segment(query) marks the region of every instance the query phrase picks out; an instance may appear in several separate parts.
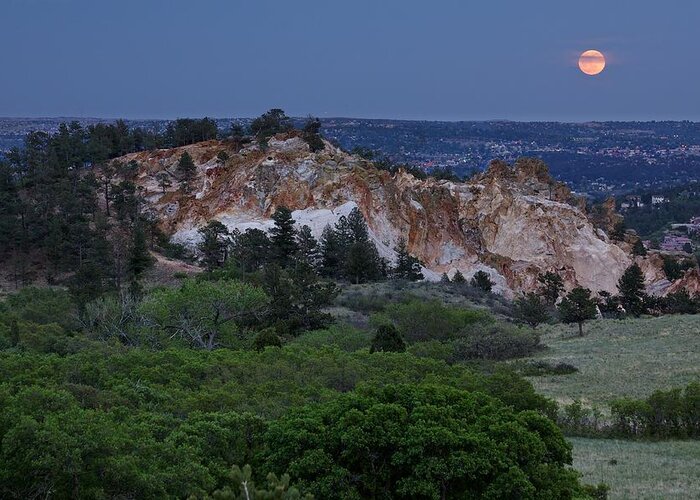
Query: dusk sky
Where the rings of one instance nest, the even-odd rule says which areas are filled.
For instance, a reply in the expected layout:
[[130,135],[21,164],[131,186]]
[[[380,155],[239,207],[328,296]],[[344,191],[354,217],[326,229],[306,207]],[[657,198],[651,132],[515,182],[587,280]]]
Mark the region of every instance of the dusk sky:
[[[672,119],[700,120],[700,2],[693,0],[663,1],[480,1],[346,0],[291,1],[137,0],[1,0],[2,77],[0,81],[0,116],[62,116],[148,118],[256,116],[272,107],[282,107],[289,115],[304,115],[441,120],[475,120],[496,119],[583,121],[587,120]],[[607,68],[598,76],[586,76],[577,69],[577,56],[586,49],[599,49],[607,58]]]

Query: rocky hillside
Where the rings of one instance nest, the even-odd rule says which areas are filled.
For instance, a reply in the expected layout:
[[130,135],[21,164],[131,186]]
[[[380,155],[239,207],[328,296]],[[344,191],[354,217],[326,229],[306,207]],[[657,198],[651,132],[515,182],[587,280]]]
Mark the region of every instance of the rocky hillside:
[[[544,163],[524,158],[512,166],[494,161],[485,173],[466,183],[418,179],[403,171],[394,174],[375,168],[370,162],[344,152],[327,143],[322,151],[312,154],[305,142],[293,133],[272,138],[265,152],[254,142],[243,145],[229,142],[210,141],[173,149],[129,154],[119,161],[134,161],[139,165],[136,183],[150,206],[162,221],[162,227],[175,241],[192,245],[198,240],[197,229],[213,218],[231,228],[270,227],[270,214],[283,205],[293,209],[296,223],[309,225],[318,238],[324,227],[358,206],[365,217],[381,254],[392,259],[394,246],[401,235],[407,239],[409,250],[425,264],[428,279],[438,279],[442,271],[452,275],[459,269],[467,278],[479,269],[487,271],[503,293],[510,295],[515,291],[533,289],[538,272],[553,270],[563,276],[568,288],[578,284],[596,290],[615,291],[617,280],[631,261],[627,244],[615,245],[586,213],[582,205],[564,185],[552,180]],[[198,168],[189,193],[180,189],[176,164],[185,150],[191,155]],[[165,171],[172,185],[164,188],[156,175]]]

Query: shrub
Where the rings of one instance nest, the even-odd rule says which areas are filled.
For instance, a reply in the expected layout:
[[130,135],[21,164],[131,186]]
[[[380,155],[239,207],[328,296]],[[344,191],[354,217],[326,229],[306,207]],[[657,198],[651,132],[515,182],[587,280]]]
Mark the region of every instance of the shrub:
[[596,485],[591,485],[583,484],[583,492],[586,496],[595,500],[607,500],[610,488],[606,483],[600,483]]
[[340,295],[336,301],[338,305],[342,306],[354,311],[365,313],[377,312],[381,311],[391,302],[387,297],[373,294],[365,294],[360,291],[350,291]]
[[76,328],[75,314],[76,310],[68,293],[63,290],[44,288],[26,287],[15,293],[8,295],[4,302],[0,302],[0,321],[3,312],[11,312],[17,319],[40,324],[56,323],[68,330]]
[[300,408],[271,423],[265,439],[268,451],[264,461],[269,470],[285,470],[299,481],[300,486],[320,498],[529,498],[537,495],[548,498],[571,498],[580,489],[576,472],[566,466],[571,463],[571,447],[553,422],[535,412],[517,412],[480,393],[471,393],[442,386],[389,385],[384,387],[367,386],[324,403]]
[[431,341],[417,342],[411,345],[408,350],[411,354],[417,357],[428,358],[450,362],[454,361],[454,346],[449,342],[443,342],[432,340]]
[[165,342],[169,339],[179,339],[189,346],[210,350],[235,341],[234,335],[258,316],[262,315],[268,303],[268,298],[260,288],[236,281],[222,281],[214,282],[189,279],[184,281],[180,289],[164,289],[156,291],[147,296],[139,307],[139,311]]
[[370,349],[370,353],[379,352],[404,352],[406,349],[406,345],[401,334],[393,324],[385,324],[378,327],[374,336]]
[[402,304],[392,304],[386,307],[384,313],[372,316],[372,322],[377,326],[388,321],[395,325],[408,343],[429,340],[448,340],[456,337],[460,331],[469,325],[479,323],[490,323],[494,319],[486,312],[466,309],[445,305],[438,301],[426,302],[415,300]]
[[282,347],[282,342],[281,340],[273,328],[267,328],[260,331],[256,336],[254,340],[253,345],[254,349],[258,351],[263,351],[267,347]]
[[326,346],[335,346],[344,351],[349,352],[353,352],[370,346],[373,335],[371,331],[355,328],[349,325],[343,324],[332,325],[325,329],[309,331],[303,333],[292,341],[292,344],[317,349]]
[[531,361],[517,365],[519,373],[524,376],[565,375],[577,372],[578,368],[570,364],[561,362],[555,364],[541,360],[536,361]]
[[693,296],[691,297],[687,290],[683,289],[673,293],[668,294],[662,301],[662,306],[665,313],[672,314],[697,314],[699,305],[697,297]]
[[540,340],[538,335],[533,332],[504,323],[495,323],[487,325],[473,326],[462,331],[459,339],[454,341],[456,360],[480,359],[501,360],[528,356],[540,348]]

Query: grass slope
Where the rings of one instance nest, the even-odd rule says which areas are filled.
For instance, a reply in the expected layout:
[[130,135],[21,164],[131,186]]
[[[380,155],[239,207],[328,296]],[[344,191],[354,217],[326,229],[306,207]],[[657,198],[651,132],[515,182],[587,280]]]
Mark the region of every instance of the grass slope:
[[647,442],[578,438],[572,438],[574,461],[574,467],[583,474],[582,481],[593,485],[603,481],[611,487],[609,499],[683,499],[700,498],[700,441],[675,441]]
[[561,403],[569,403],[576,398],[586,404],[604,407],[613,399],[625,396],[638,398],[648,396],[655,390],[684,386],[691,381],[700,380],[700,315],[675,315],[652,318],[591,321],[585,325],[585,335],[582,339],[575,334],[575,326],[555,325],[542,327],[543,342],[548,348],[536,355],[535,359],[545,359],[552,362],[568,362],[580,370],[575,374],[533,377],[529,378],[537,390]]

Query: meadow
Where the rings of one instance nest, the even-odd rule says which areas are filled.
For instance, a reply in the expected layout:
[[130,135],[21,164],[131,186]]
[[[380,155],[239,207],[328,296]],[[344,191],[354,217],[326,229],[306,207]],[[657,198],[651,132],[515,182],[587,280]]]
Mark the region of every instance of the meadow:
[[[577,372],[566,375],[547,375],[528,378],[538,392],[552,398],[562,405],[578,399],[586,406],[596,406],[606,415],[609,411],[608,402],[621,397],[645,398],[656,390],[684,386],[690,382],[700,380],[700,315],[670,315],[661,317],[618,320],[609,319],[592,321],[586,324],[584,337],[578,337],[574,326],[558,324],[540,327],[545,348],[532,358],[553,363],[566,362],[578,368]],[[679,499],[700,498],[700,441],[640,441],[607,439],[569,438],[573,445],[574,467],[583,474],[582,480],[587,484],[607,483],[610,487],[609,499]]]
[[649,442],[605,439],[569,438],[573,445],[574,467],[583,474],[582,480],[586,483],[593,484],[604,482],[610,486],[609,499],[683,499],[700,498],[700,441],[671,441]]
[[539,392],[561,403],[567,404],[577,399],[587,406],[597,405],[604,411],[611,400],[622,397],[644,398],[657,390],[684,386],[690,382],[700,380],[700,315],[670,315],[661,317],[618,320],[609,319],[592,321],[586,324],[584,337],[579,337],[575,332],[575,326],[561,324],[541,326],[542,341],[547,347],[535,355],[535,359],[545,360],[553,363],[566,362],[578,368],[578,372],[567,375],[549,375],[528,378]]

